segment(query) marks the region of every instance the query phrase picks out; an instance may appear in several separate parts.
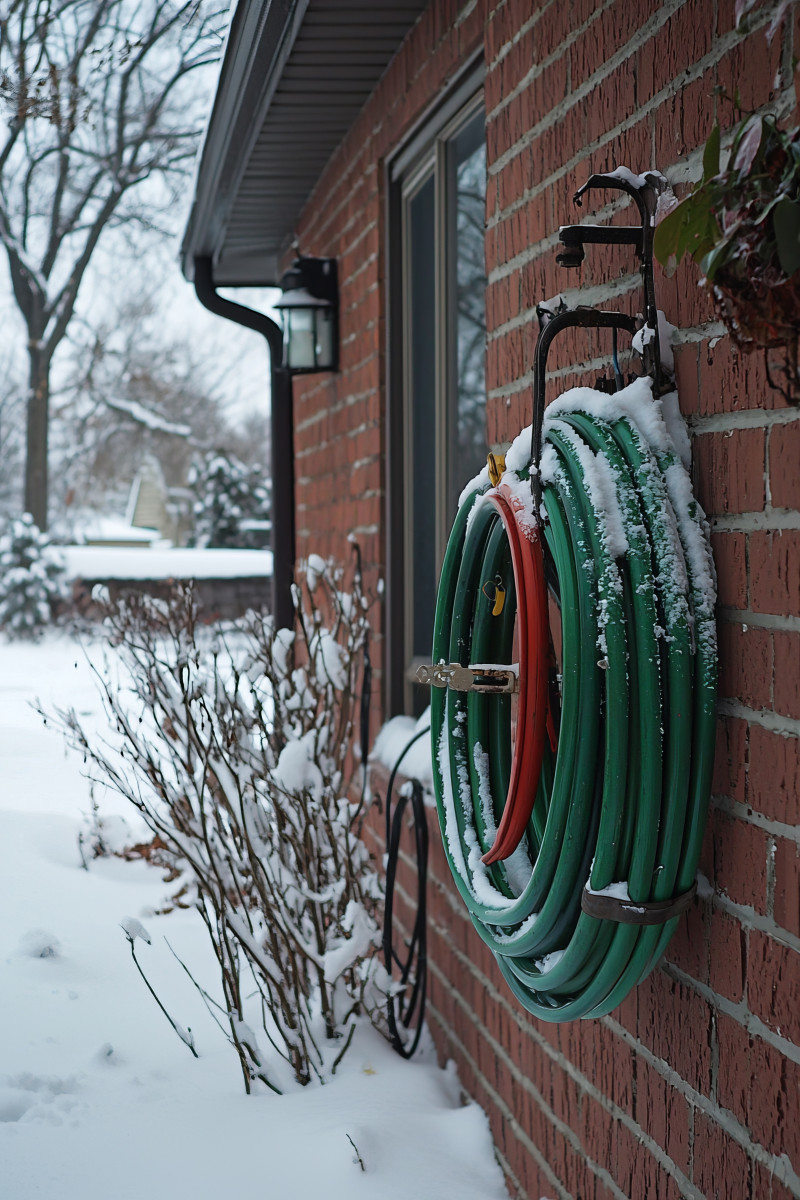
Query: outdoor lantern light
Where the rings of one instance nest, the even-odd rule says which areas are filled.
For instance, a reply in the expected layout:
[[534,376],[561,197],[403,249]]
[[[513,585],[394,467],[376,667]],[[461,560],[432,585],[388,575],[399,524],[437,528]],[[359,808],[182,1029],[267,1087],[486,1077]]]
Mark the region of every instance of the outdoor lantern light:
[[283,365],[294,374],[336,370],[338,365],[338,295],[336,259],[297,258],[281,280],[282,298],[274,307],[281,311],[283,330]]

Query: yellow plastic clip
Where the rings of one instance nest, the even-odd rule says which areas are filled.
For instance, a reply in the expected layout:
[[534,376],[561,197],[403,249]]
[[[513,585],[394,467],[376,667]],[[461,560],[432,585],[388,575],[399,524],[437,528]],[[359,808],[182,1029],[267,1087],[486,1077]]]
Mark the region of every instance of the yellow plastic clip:
[[[482,585],[482,591],[488,600],[493,601],[492,616],[498,616],[502,613],[505,601],[506,591],[499,577],[492,581],[488,581]],[[486,590],[490,588],[494,589],[492,593]]]
[[493,487],[497,487],[505,470],[505,455],[500,454],[496,455],[490,452],[487,457],[487,462],[490,479]]

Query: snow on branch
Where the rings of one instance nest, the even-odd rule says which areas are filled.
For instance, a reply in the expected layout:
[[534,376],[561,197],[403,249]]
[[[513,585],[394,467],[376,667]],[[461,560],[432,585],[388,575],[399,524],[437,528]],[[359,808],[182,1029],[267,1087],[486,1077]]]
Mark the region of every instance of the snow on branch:
[[182,438],[190,438],[193,432],[188,424],[171,422],[136,401],[119,398],[104,397],[105,404],[113,410],[124,414],[137,423],[155,432],[159,432]]

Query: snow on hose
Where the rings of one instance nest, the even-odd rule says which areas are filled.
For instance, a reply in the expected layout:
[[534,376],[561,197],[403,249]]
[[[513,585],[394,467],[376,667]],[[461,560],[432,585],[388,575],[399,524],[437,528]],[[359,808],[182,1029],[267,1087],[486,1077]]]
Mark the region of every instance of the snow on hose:
[[[506,691],[434,686],[431,698],[435,793],[445,849],[457,888],[512,990],[527,1010],[548,1022],[599,1016],[612,1010],[658,961],[692,893],[707,810],[713,759],[716,687],[715,580],[706,521],[665,423],[664,408],[677,408],[675,395],[653,400],[651,380],[643,377],[612,396],[583,387],[566,393],[546,409],[540,466],[542,513],[533,514],[528,470],[532,434],[523,430],[505,457],[505,473],[494,488],[485,470],[464,492],[446,552],[438,594],[432,662],[506,668],[520,676],[514,737],[514,697]],[[547,605],[560,613],[560,662],[550,635]]]

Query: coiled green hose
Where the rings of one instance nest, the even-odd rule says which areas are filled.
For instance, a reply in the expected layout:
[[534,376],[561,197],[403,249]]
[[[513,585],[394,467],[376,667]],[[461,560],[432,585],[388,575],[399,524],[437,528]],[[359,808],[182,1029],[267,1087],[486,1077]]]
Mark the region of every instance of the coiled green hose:
[[[433,687],[431,724],[436,798],[444,844],[456,885],[510,987],[528,1011],[549,1022],[599,1016],[612,1010],[656,965],[679,920],[668,903],[693,887],[707,810],[713,760],[716,687],[715,580],[704,515],[694,499],[686,471],[675,451],[646,378],[610,397],[582,388],[566,394],[546,411],[541,462],[542,513],[532,514],[528,478],[530,431],[522,433],[506,456],[505,490],[517,497],[519,526],[529,542],[543,535],[545,568],[552,607],[561,609],[561,670],[552,647],[538,645],[530,653],[550,655],[549,726],[532,811],[518,849],[503,861],[485,865],[508,794],[512,749],[512,696]],[[464,496],[447,547],[438,593],[433,663],[512,664],[516,610],[529,599],[516,593],[508,538],[484,474]],[[499,614],[486,595],[489,581],[506,588],[506,600]],[[589,914],[597,893],[611,897],[610,918]]]

